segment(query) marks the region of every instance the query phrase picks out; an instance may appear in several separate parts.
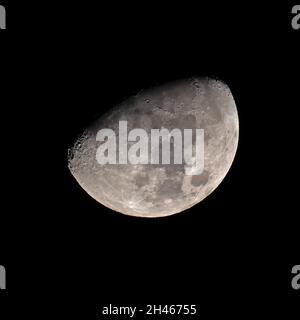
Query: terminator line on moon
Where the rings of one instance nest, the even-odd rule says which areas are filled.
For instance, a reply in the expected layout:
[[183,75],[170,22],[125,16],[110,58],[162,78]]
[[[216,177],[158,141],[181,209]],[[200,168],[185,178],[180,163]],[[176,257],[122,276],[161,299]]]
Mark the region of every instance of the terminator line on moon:
[[[74,144],[69,153],[68,165],[72,174],[83,189],[91,196],[105,206],[123,214],[142,217],[159,217],[171,215],[186,210],[206,198],[221,182],[227,173],[233,161],[237,149],[239,128],[237,109],[231,92],[227,85],[221,81],[209,78],[189,78],[168,83],[142,92],[128,99],[108,112],[88,127]],[[97,132],[103,128],[110,128],[118,135],[118,125],[121,120],[126,120],[128,125],[128,131],[135,128],[142,128],[148,133],[153,129],[167,128],[170,132],[173,128],[186,129],[194,129],[198,128],[204,130],[204,169],[201,175],[185,175],[184,164],[126,164],[110,164],[100,165],[96,159],[96,151],[100,144],[96,139]],[[171,156],[173,149],[171,144]]]

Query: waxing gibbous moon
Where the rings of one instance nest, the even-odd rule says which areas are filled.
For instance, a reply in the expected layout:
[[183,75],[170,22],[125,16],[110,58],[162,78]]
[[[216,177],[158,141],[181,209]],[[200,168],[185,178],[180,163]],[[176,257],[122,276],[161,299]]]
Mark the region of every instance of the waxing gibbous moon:
[[[69,151],[68,165],[71,172],[81,187],[91,196],[101,204],[116,211],[127,215],[143,217],[159,217],[171,215],[186,210],[203,200],[221,183],[232,164],[237,149],[239,128],[237,109],[231,92],[227,85],[221,81],[209,78],[190,78],[172,82],[143,91],[121,103],[89,126],[80,136]],[[118,140],[118,128],[121,120],[126,120],[128,124],[128,131],[135,128],[142,128],[148,133],[153,129],[165,128],[171,130],[175,128],[184,129],[204,129],[204,169],[200,175],[185,175],[184,164],[135,164],[99,164],[96,159],[96,152],[100,142],[96,140],[97,131],[106,127],[115,131]]]

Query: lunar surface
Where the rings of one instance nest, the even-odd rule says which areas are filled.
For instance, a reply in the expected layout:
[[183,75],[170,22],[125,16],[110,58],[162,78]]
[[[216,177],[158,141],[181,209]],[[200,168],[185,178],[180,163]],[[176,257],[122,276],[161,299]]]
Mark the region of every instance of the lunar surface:
[[[101,204],[116,211],[127,215],[143,217],[159,217],[171,215],[186,210],[203,200],[221,183],[228,171],[233,161],[237,149],[239,129],[237,109],[231,92],[227,85],[221,81],[209,78],[191,78],[176,81],[143,91],[118,105],[100,118],[83,132],[69,151],[68,164],[70,171],[82,188],[91,196]],[[103,128],[109,128],[115,131],[118,140],[119,121],[128,121],[128,131],[135,128],[143,128],[150,136],[150,130],[166,128],[170,131],[175,128],[184,129],[204,129],[204,169],[200,175],[185,175],[184,164],[112,164],[99,164],[96,158],[96,152],[101,142],[96,141],[97,132]],[[171,155],[173,149],[171,144]]]

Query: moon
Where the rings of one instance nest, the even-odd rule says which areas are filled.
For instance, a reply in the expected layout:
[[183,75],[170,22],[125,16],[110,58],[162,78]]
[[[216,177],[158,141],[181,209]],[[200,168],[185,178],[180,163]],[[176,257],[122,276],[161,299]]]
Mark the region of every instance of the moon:
[[[151,218],[167,216],[181,212],[199,203],[215,190],[224,178],[231,166],[235,156],[238,144],[239,126],[238,115],[235,102],[229,87],[222,81],[210,78],[199,78],[195,77],[175,81],[142,91],[113,108],[83,131],[68,153],[68,166],[70,171],[79,184],[87,193],[101,204],[113,210],[126,215]],[[111,128],[118,136],[118,127],[121,120],[126,120],[128,124],[128,131],[135,128],[142,128],[148,133],[153,129],[165,128],[171,130],[175,128],[184,129],[204,129],[204,169],[200,175],[185,175],[184,164],[110,164],[100,165],[96,159],[96,151],[100,143],[96,139],[97,132],[103,128]]]

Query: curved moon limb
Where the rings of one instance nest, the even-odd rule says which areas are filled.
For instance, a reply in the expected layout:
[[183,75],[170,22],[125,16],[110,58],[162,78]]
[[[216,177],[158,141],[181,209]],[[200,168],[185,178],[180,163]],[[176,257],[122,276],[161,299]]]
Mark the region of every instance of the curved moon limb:
[[[96,200],[105,206],[123,214],[142,217],[159,217],[171,215],[186,210],[206,198],[223,180],[232,164],[238,145],[239,126],[237,110],[231,91],[225,83],[211,78],[190,78],[172,82],[144,91],[128,99],[108,112],[88,127],[77,140],[69,151],[68,165],[72,174],[83,189]],[[134,136],[137,131],[133,129],[142,129],[151,137],[151,130],[157,130],[166,129],[170,132],[175,129],[179,129],[184,134],[186,129],[203,129],[203,167],[200,174],[187,173],[185,163],[175,163],[175,136],[170,141],[170,163],[156,163],[150,162],[151,144],[140,143],[138,148],[138,139],[135,144],[131,141],[124,139],[124,135],[119,132],[121,124],[126,122],[127,131]],[[115,163],[100,164],[97,158],[97,150],[101,151],[109,138],[105,140],[98,132],[104,128],[112,131],[100,131],[108,133],[115,132],[116,156],[113,152],[109,154],[110,159],[116,159]],[[140,154],[137,163],[123,163],[131,151],[131,159],[135,159],[135,151],[140,148]],[[191,142],[193,153],[197,149],[194,135]],[[146,153],[146,157],[142,160],[141,153],[143,149]]]

